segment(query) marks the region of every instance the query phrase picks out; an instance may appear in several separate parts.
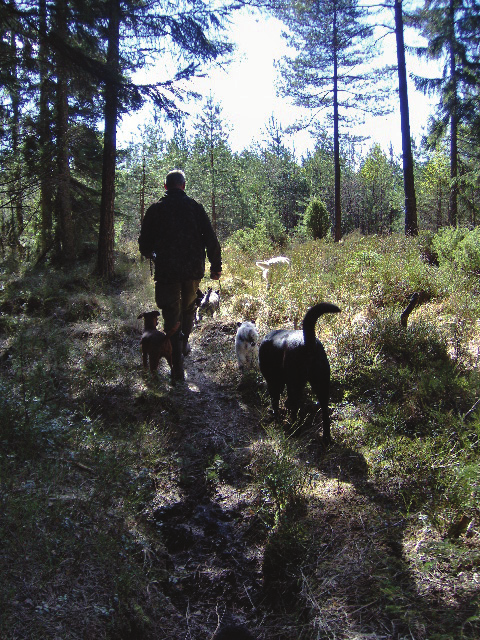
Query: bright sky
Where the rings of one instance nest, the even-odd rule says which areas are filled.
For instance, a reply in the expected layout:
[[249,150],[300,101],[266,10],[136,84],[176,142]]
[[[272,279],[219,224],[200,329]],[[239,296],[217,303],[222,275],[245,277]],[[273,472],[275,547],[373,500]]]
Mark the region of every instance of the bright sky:
[[[306,111],[294,106],[286,99],[277,96],[275,86],[279,76],[274,62],[287,53],[286,43],[281,35],[283,25],[274,18],[260,18],[238,11],[231,29],[231,39],[238,44],[234,62],[225,69],[215,68],[209,72],[205,78],[199,78],[194,81],[194,88],[205,97],[212,96],[214,102],[221,104],[223,120],[231,124],[230,144],[233,151],[242,151],[256,141],[262,141],[266,124],[272,115],[284,128],[298,120]],[[387,116],[368,119],[355,133],[372,137],[367,147],[378,141],[387,153],[391,142],[397,155],[401,153],[400,113],[398,109]],[[411,135],[418,141],[426,126],[432,102],[409,85]],[[145,123],[146,115],[144,111],[125,118],[119,133],[120,142],[130,140],[140,121]],[[289,138],[289,143],[299,156],[314,148],[314,140],[305,132],[295,134]],[[416,73],[424,74],[429,71],[418,60],[407,57],[407,75],[413,65]],[[396,53],[394,36],[390,36],[387,49],[388,62],[396,63]],[[201,110],[202,103],[194,103],[185,108],[193,115]]]

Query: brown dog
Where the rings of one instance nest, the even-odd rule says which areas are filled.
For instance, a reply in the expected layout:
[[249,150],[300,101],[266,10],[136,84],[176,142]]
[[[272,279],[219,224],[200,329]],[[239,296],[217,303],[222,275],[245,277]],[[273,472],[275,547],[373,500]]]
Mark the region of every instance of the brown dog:
[[167,333],[158,330],[156,327],[158,323],[159,311],[155,311],[145,312],[139,315],[138,319],[144,318],[144,329],[141,340],[141,345],[144,369],[149,366],[151,373],[156,372],[161,358],[164,357],[172,370],[172,345],[169,337],[178,330],[180,323],[178,323]]

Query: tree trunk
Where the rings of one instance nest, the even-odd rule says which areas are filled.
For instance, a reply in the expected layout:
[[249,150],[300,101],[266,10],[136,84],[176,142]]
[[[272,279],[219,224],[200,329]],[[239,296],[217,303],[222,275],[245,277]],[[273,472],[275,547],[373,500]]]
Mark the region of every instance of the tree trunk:
[[144,154],[142,164],[142,180],[141,184],[140,203],[140,227],[142,226],[144,218],[145,210],[145,197],[146,175],[146,160]]
[[449,208],[449,224],[456,227],[458,220],[458,210],[457,206],[458,194],[458,122],[456,69],[455,50],[455,13],[454,0],[450,0],[449,10],[450,28],[451,29],[449,46],[450,50],[450,73],[452,85],[452,103],[450,121],[450,185]]
[[210,153],[211,177],[212,189],[211,193],[212,213],[212,227],[216,234],[217,231],[216,206],[216,196],[215,192],[216,188],[215,179],[214,153],[213,142],[213,133],[212,135],[212,139]]
[[18,250],[21,254],[23,250],[20,240],[20,236],[23,230],[23,207],[22,184],[22,162],[19,156],[20,152],[20,84],[18,78],[18,56],[16,38],[16,34],[12,31],[10,35],[11,52],[12,58],[16,61],[12,72],[13,82],[9,92],[10,96],[12,113],[10,124],[10,130],[11,136],[13,175],[8,189],[12,212],[11,225],[11,242],[14,253]]
[[409,112],[407,82],[403,27],[402,0],[395,0],[395,27],[398,67],[400,111],[401,117],[402,150],[403,154],[403,171],[405,202],[405,235],[418,235],[418,230],[416,201],[414,181],[413,160],[411,145],[409,118]]
[[100,224],[98,250],[97,272],[102,278],[111,279],[114,274],[114,260],[113,256],[114,242],[114,211],[115,189],[116,147],[116,132],[118,112],[118,95],[119,55],[120,7],[120,0],[110,0],[109,9],[107,63],[110,73],[105,85],[104,124],[104,140],[102,178],[102,190],[100,212]]
[[[69,144],[68,137],[68,80],[66,66],[62,54],[56,53],[57,91],[56,99],[57,105],[57,120],[56,124],[57,136],[57,192],[56,207],[61,256],[62,261],[71,262],[75,257],[75,250],[70,188]],[[65,40],[67,35],[67,23],[66,6],[63,0],[56,0],[56,22],[58,37]]]
[[47,53],[45,45],[47,30],[47,11],[46,0],[39,0],[40,43],[39,48],[40,95],[39,102],[39,137],[40,159],[40,204],[41,222],[40,245],[40,254],[45,255],[52,245],[52,234],[53,218],[52,214],[53,204],[53,192],[51,156],[50,150],[51,142],[51,134],[50,130],[51,118],[49,107],[47,59]]
[[335,7],[333,26],[333,36],[334,40],[333,44],[334,60],[334,87],[333,91],[334,109],[334,203],[335,215],[334,238],[335,242],[340,241],[342,236],[341,227],[341,175],[340,160],[339,137],[339,123],[338,100],[338,83],[337,34],[337,12]]

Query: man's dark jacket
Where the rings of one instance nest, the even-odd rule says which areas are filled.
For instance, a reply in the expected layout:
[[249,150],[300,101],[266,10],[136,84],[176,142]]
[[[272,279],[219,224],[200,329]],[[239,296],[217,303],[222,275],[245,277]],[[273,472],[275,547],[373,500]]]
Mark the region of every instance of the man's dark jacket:
[[142,255],[149,256],[153,251],[156,255],[154,280],[161,282],[180,282],[188,280],[201,280],[205,272],[205,250],[213,272],[220,272],[222,267],[220,245],[203,206],[188,196],[180,189],[169,189],[162,199],[148,208],[143,221],[139,241],[139,248]]

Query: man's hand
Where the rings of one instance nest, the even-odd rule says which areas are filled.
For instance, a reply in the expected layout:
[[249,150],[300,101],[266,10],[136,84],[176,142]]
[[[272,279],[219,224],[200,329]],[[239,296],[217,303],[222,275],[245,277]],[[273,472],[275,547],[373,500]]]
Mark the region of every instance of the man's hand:
[[212,280],[219,280],[221,275],[221,272],[218,272],[210,271],[210,276]]

